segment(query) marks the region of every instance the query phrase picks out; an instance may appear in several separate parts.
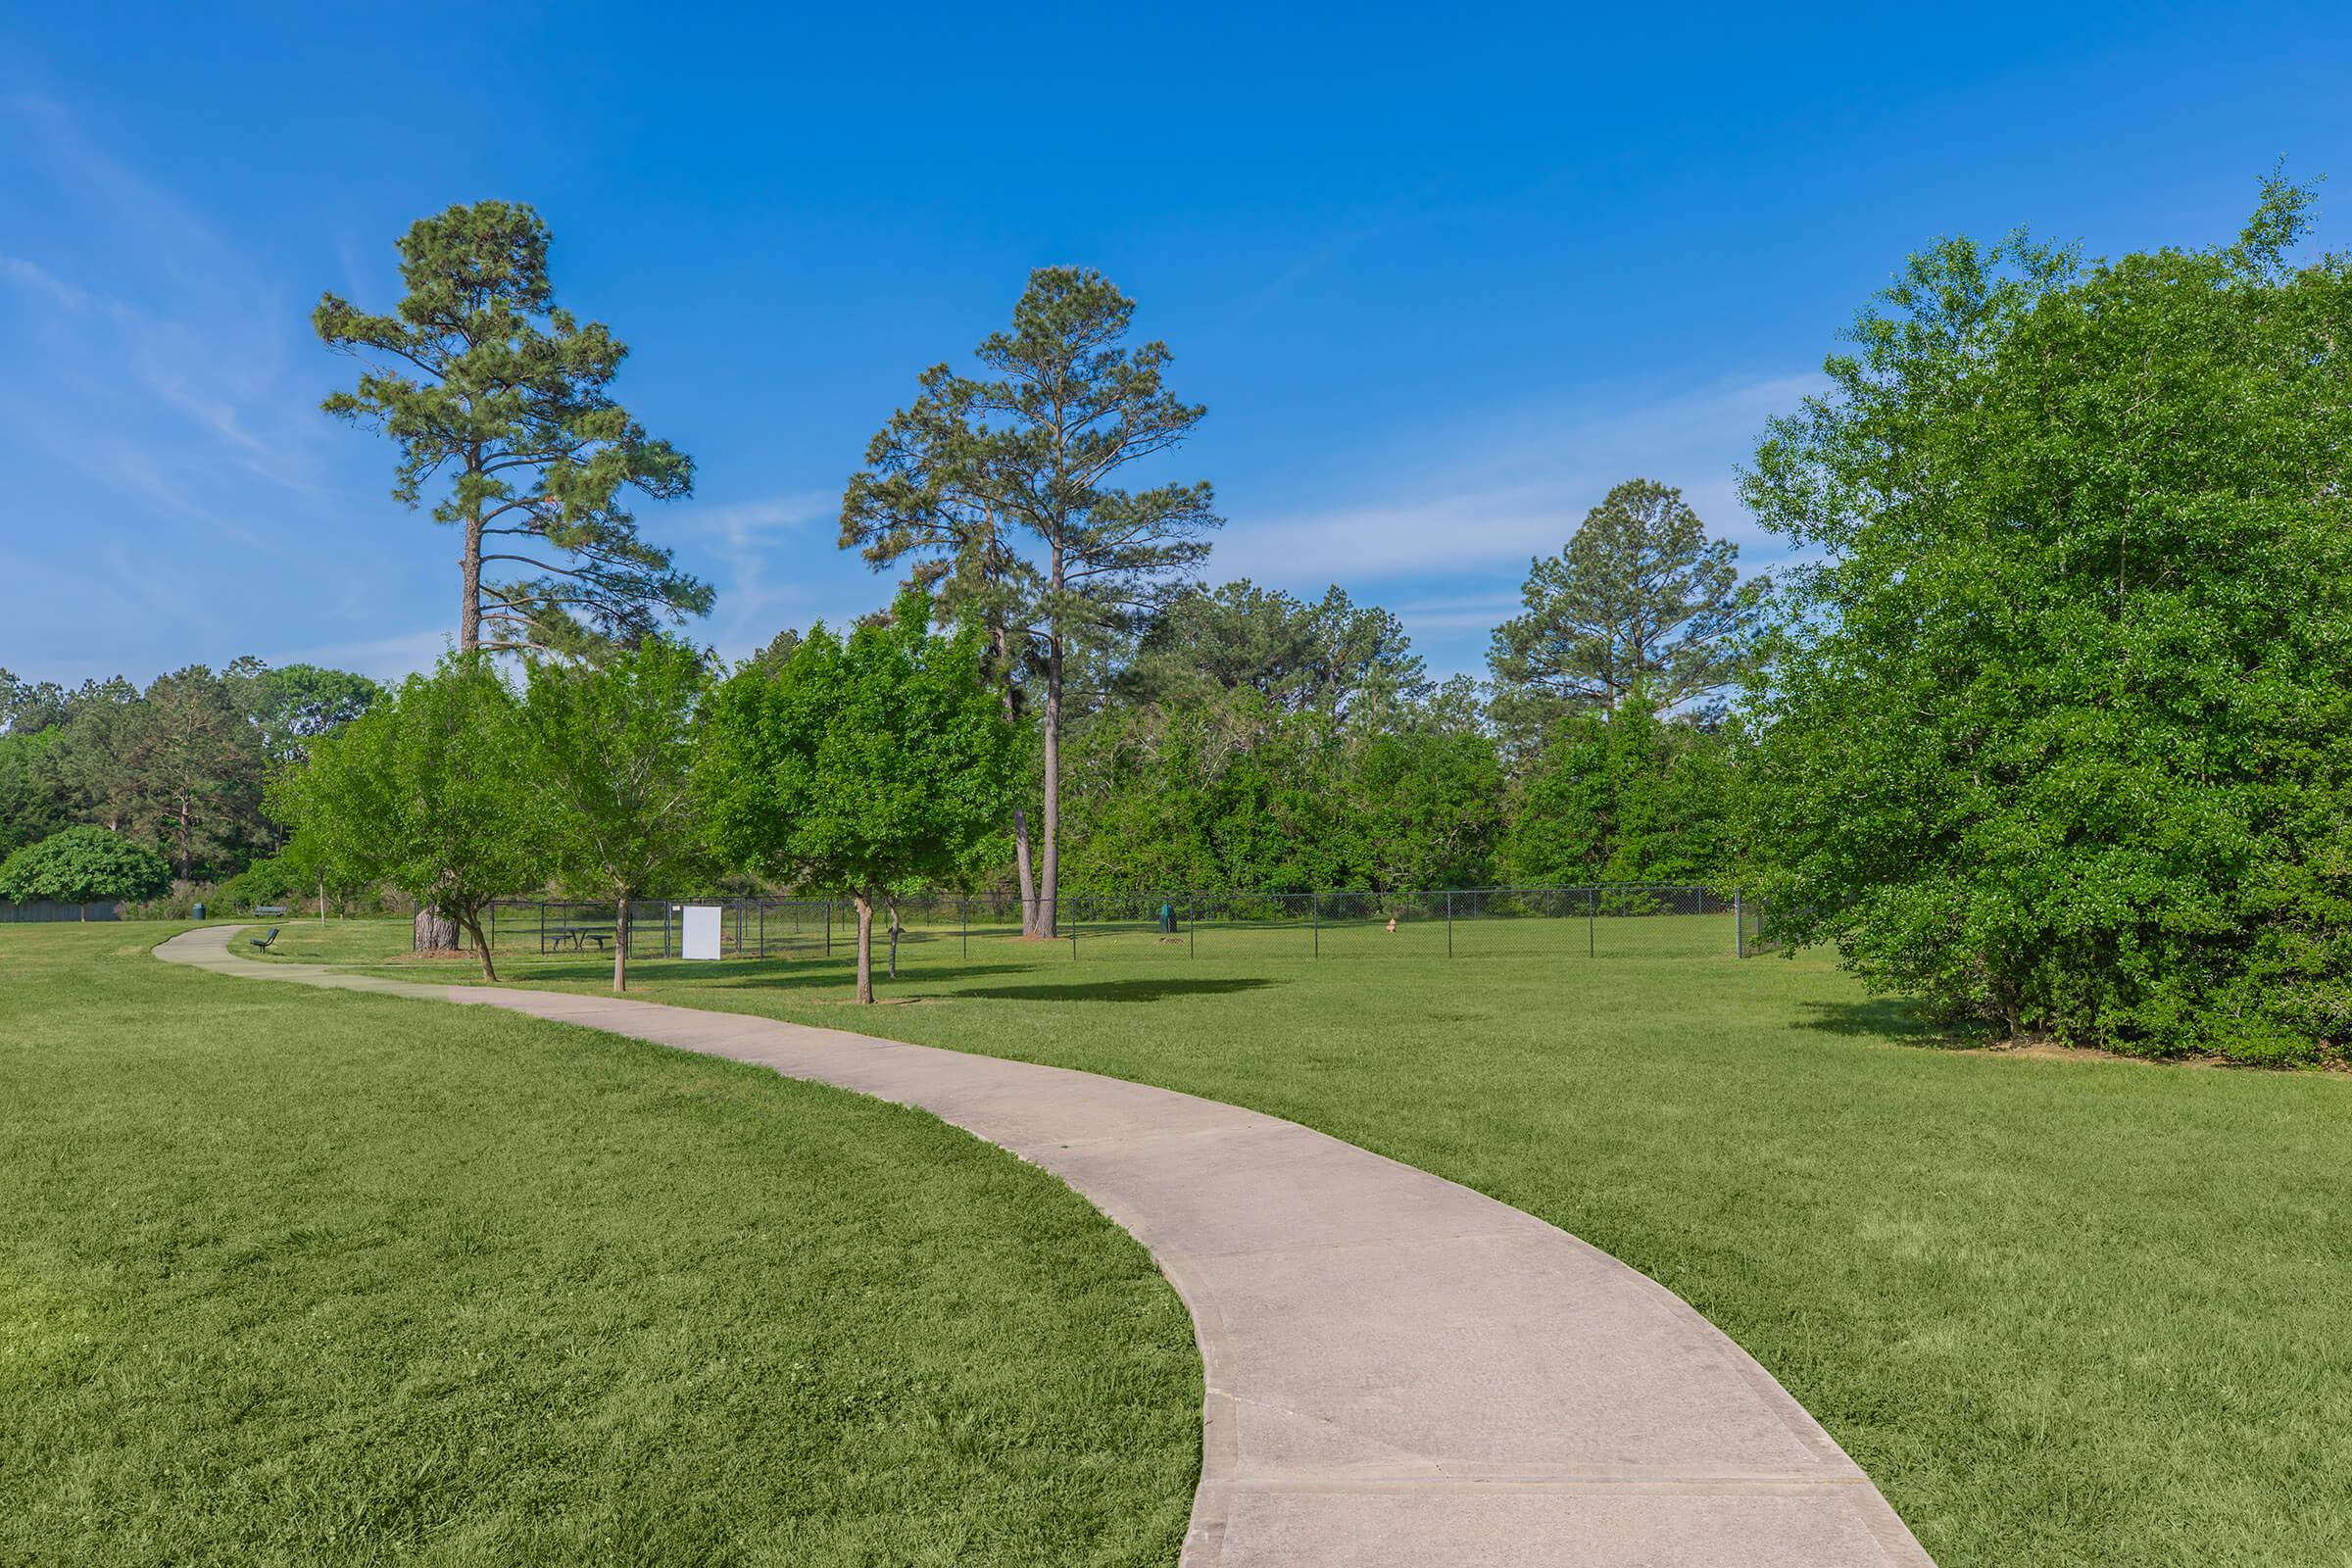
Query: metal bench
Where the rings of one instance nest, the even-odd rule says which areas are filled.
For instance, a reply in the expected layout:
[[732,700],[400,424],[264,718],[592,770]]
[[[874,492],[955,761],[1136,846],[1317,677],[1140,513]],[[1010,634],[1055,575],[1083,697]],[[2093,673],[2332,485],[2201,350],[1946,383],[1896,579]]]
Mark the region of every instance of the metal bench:
[[287,908],[283,906],[257,906],[252,911],[265,917],[283,917],[287,912]]
[[249,939],[250,944],[260,951],[269,951],[279,937],[279,928],[271,926],[264,937]]
[[546,953],[568,945],[575,951],[584,951],[585,944],[592,943],[602,952],[614,933],[612,927],[584,926],[560,926],[547,929],[542,934],[542,952]]

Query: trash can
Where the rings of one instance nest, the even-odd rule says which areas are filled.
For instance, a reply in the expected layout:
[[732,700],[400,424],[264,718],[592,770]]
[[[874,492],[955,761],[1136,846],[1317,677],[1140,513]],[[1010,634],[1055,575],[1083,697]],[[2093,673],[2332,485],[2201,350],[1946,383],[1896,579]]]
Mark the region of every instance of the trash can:
[[197,902],[192,905],[192,918],[200,921],[206,918],[206,905],[201,902]]

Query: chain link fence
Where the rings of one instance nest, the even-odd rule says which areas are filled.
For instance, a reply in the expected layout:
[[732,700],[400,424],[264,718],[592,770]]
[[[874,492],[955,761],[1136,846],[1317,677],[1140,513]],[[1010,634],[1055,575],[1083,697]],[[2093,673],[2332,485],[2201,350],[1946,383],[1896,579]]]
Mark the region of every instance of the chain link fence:
[[[927,892],[885,899],[873,911],[877,963],[899,956],[957,960],[981,957],[1016,942],[1025,956],[1049,942],[1066,948],[1069,956],[1336,958],[1438,955],[1459,956],[1745,956],[1748,933],[1737,898],[1690,884],[1602,884],[1586,886],[1381,892],[1220,893],[1179,890],[1065,894],[1055,901],[1050,938],[1024,937],[1023,906],[1016,894]],[[795,959],[854,954],[858,915],[851,900],[718,897],[632,902],[627,936],[631,957],[677,956],[683,908],[689,904],[721,909],[721,958]],[[510,900],[493,906],[485,934],[503,951],[610,953],[620,929],[612,903]]]
[[79,905],[41,900],[20,903],[0,902],[0,923],[30,922],[48,923],[53,922],[113,921],[120,919],[121,906],[115,902],[97,902]]
[[1769,918],[1769,909],[1764,900],[1736,895],[1735,900],[1736,951],[1738,957],[1744,958],[1778,951],[1784,946]]

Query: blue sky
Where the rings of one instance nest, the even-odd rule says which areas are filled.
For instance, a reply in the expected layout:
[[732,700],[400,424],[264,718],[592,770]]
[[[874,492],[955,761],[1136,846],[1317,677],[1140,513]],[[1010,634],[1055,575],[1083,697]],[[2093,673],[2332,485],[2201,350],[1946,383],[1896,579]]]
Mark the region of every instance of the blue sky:
[[317,413],[353,367],[317,345],[306,317],[322,289],[382,309],[395,297],[393,239],[418,215],[487,196],[534,203],[553,227],[559,297],[633,344],[621,399],[699,461],[696,499],[643,516],[721,596],[698,637],[738,656],[785,625],[857,614],[889,592],[834,541],[840,485],[925,365],[958,358],[1003,319],[1034,265],[1092,264],[1140,300],[1139,329],[1171,345],[1174,388],[1211,413],[1169,474],[1212,480],[1229,523],[1208,569],[1316,594],[1330,581],[1398,612],[1437,669],[1476,671],[1534,552],[1553,551],[1612,481],[1640,473],[1675,484],[1759,566],[1775,554],[1738,508],[1733,476],[1764,417],[1803,394],[1838,330],[1908,252],[1948,231],[1994,235],[2022,222],[2102,253],[2231,234],[2272,162],[2323,175],[2322,243],[2352,246],[2352,15],[2339,6],[1674,10],[1186,10],[923,7],[672,17],[652,7],[72,7],[36,2],[0,15],[0,663],[29,677],[136,676],[247,652],[393,673],[430,661],[455,625],[455,538],[390,501],[386,445]]

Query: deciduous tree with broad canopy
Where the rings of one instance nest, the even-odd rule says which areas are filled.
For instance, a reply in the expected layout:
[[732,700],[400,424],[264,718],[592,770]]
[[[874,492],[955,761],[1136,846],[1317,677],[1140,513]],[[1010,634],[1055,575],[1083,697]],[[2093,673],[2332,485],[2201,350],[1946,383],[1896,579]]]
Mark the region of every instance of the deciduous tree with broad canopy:
[[356,387],[325,399],[326,413],[386,433],[400,450],[393,496],[413,509],[432,485],[447,484],[431,514],[462,532],[459,651],[545,651],[580,655],[710,610],[712,589],[673,566],[671,553],[643,540],[625,501],[628,491],[666,501],[692,492],[692,461],[665,441],[654,439],[609,391],[628,349],[602,322],[583,323],[556,304],[548,270],[549,231],[531,207],[487,200],[417,220],[399,242],[405,295],[390,315],[371,315],[329,293],[312,317],[320,339],[366,364]]
[[681,889],[709,869],[710,855],[701,827],[694,776],[701,701],[709,683],[706,659],[693,647],[658,636],[592,665],[540,662],[531,666],[518,718],[527,772],[523,787],[544,810],[546,839],[557,877],[566,888],[615,905],[612,990],[626,990],[631,899]]
[[484,656],[450,654],[430,675],[416,675],[335,736],[316,743],[309,766],[283,774],[270,786],[273,812],[298,826],[311,866],[335,868],[330,880],[389,883],[417,904],[419,948],[453,947],[458,928],[471,937],[485,980],[497,977],[480,916],[493,900],[542,885],[551,864],[545,810],[533,798],[514,694]]
[[72,827],[21,849],[0,863],[0,899],[16,902],[49,901],[86,906],[89,903],[155,898],[171,886],[171,871],[159,856],[119,835],[94,826]]
[[768,876],[850,898],[858,913],[857,1001],[873,1002],[872,923],[875,906],[895,887],[954,879],[1003,853],[1004,815],[1011,797],[1016,738],[982,669],[982,636],[974,627],[948,638],[929,631],[933,608],[927,595],[914,589],[901,595],[888,617],[860,624],[844,640],[819,623],[776,670],[748,663],[715,691],[700,785],[716,839],[732,859]]
[[1758,700],[1764,727],[1751,782],[1757,871],[1790,942],[1831,941],[1870,982],[2018,1032],[2152,1054],[2205,1050],[2255,1061],[2312,1060],[2352,1048],[2352,258],[2297,255],[2309,229],[2310,191],[2274,177],[2239,240],[2209,250],[2162,249],[2096,264],[2019,236],[1992,247],[1954,238],[1913,258],[1827,365],[1833,388],[1772,425],[1745,487],[1757,515],[1823,564],[1802,573]]

